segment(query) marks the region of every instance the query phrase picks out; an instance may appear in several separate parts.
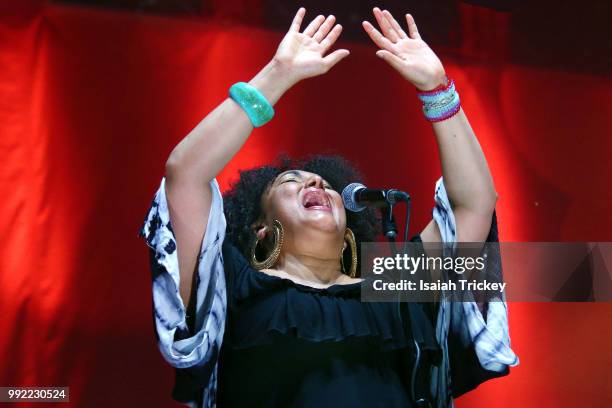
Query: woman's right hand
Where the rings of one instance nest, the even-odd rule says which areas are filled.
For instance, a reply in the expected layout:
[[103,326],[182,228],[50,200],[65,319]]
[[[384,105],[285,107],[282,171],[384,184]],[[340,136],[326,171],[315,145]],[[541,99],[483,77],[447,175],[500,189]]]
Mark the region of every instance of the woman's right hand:
[[306,12],[305,8],[300,8],[296,14],[289,30],[283,39],[278,48],[273,60],[293,84],[305,79],[323,74],[327,72],[342,59],[349,55],[349,51],[345,49],[339,49],[325,55],[336,41],[342,30],[342,26],[338,24],[334,25],[335,18],[332,14],[326,18],[322,15],[317,16],[301,33],[300,28]]

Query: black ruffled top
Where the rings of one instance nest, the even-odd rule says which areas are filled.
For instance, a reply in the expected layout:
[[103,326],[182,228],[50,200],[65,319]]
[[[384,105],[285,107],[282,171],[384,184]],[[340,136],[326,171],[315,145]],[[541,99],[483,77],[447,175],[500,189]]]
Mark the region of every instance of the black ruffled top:
[[335,285],[322,289],[301,285],[287,279],[269,275],[253,269],[235,247],[226,242],[223,246],[223,257],[228,289],[228,319],[220,358],[217,402],[219,407],[404,407],[410,407],[410,376],[413,363],[414,340],[418,343],[421,351],[434,361],[440,356],[431,319],[421,305],[413,303],[361,302],[361,284]]

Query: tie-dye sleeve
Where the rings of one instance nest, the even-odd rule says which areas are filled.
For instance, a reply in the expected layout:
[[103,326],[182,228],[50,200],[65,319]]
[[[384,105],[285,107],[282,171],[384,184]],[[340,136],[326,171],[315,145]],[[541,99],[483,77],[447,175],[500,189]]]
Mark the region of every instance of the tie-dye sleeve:
[[[437,326],[437,337],[442,346],[444,355],[444,363],[437,373],[437,389],[446,382],[452,384],[452,396],[457,396],[474,388],[480,383],[488,379],[508,374],[508,367],[519,365],[519,359],[511,348],[508,326],[507,306],[504,299],[488,302],[485,306],[486,320],[475,301],[457,302],[442,301],[438,309]],[[435,194],[435,206],[433,210],[433,217],[439,229],[447,253],[454,253],[457,243],[457,230],[455,218],[442,178],[436,183]],[[497,242],[497,220],[494,212],[488,242]],[[501,275],[501,261],[498,256],[497,259],[490,259],[486,262],[498,262],[497,266]]]
[[153,289],[154,322],[160,350],[164,358],[173,366],[179,369],[198,369],[199,382],[209,386],[202,386],[204,394],[214,392],[216,382],[217,360],[224,332],[227,302],[226,286],[221,249],[225,234],[226,222],[223,211],[222,197],[216,180],[211,180],[212,201],[205,234],[199,254],[197,273],[195,281],[197,295],[196,300],[194,327],[189,328],[187,324],[186,310],[179,293],[179,269],[176,240],[171,223],[165,191],[165,179],[162,179],[160,187],[156,193],[140,233],[150,248]]

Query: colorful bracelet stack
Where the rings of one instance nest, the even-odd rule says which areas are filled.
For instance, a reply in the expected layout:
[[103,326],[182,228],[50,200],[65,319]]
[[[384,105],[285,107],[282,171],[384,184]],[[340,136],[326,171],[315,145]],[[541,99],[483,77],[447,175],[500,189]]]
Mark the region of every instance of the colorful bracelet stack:
[[274,110],[272,106],[261,92],[259,92],[256,88],[245,82],[238,82],[230,87],[229,92],[230,98],[236,102],[245,112],[254,127],[261,127],[272,119],[274,115]]
[[437,122],[445,120],[455,115],[461,108],[459,95],[455,88],[454,81],[448,80],[446,86],[442,86],[430,91],[424,91],[417,94],[423,105],[423,112],[427,120],[431,122]]

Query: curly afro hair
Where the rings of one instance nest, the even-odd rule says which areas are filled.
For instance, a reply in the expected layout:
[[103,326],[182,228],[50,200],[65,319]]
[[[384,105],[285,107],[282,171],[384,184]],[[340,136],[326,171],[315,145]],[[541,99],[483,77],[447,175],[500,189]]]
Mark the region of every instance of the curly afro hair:
[[[362,181],[361,173],[342,156],[314,155],[301,159],[294,159],[287,156],[280,156],[273,164],[247,170],[240,171],[238,180],[232,184],[230,190],[225,193],[223,198],[224,210],[227,221],[226,238],[248,259],[256,237],[250,226],[262,216],[261,197],[278,175],[288,170],[302,170],[317,174],[329,182],[334,190],[341,192],[349,183]],[[360,259],[360,242],[374,242],[379,229],[379,219],[376,212],[369,208],[357,213],[346,211],[347,226],[354,232],[358,251],[358,259]],[[344,265],[350,265],[350,251],[345,251]]]

